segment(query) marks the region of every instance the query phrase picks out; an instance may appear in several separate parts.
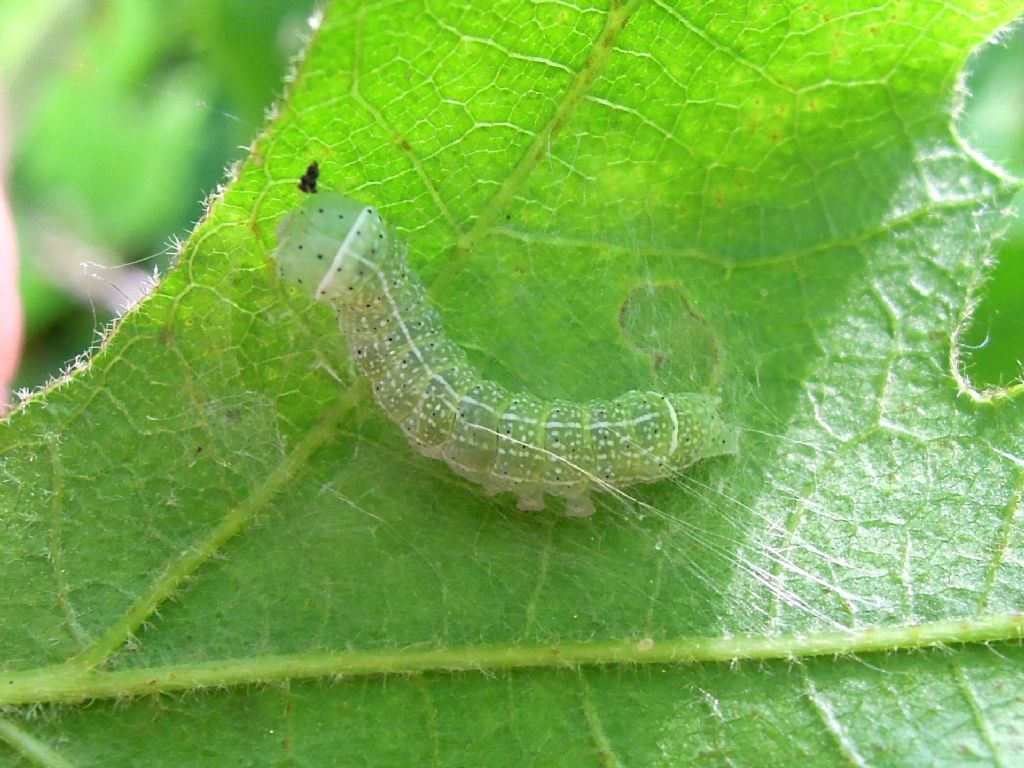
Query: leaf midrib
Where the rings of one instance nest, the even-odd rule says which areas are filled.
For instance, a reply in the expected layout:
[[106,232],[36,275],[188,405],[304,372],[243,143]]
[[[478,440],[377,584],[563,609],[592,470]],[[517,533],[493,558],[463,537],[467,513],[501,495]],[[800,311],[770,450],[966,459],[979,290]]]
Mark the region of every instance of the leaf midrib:
[[0,681],[0,706],[129,697],[297,679],[380,676],[384,675],[458,671],[493,672],[520,669],[553,669],[608,665],[721,663],[743,660],[783,660],[897,651],[1024,639],[1024,613],[1005,612],[916,624],[888,626],[849,631],[772,636],[688,637],[655,640],[648,638],[551,644],[504,644],[452,647],[259,656],[106,672],[73,668],[67,664],[7,674]]

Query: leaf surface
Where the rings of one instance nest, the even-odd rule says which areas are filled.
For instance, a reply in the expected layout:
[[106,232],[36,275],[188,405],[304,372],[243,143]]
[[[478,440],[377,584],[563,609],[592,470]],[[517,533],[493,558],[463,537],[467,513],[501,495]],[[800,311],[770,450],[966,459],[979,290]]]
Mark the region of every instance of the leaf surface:
[[[971,50],[1024,9],[1021,2],[682,5],[654,0],[593,8],[558,2],[484,6],[395,2],[331,5],[276,116],[155,293],[121,321],[87,367],[31,400],[0,426],[0,636],[2,728],[7,764],[296,765],[797,765],[1010,765],[1022,752],[1022,417],[1017,391],[980,394],[957,371],[952,352],[1017,183],[986,168],[960,142],[952,126],[958,78]],[[321,162],[321,183],[377,205],[404,237],[449,330],[489,378],[548,397],[607,398],[629,388],[720,391],[729,417],[744,430],[739,457],[710,461],[673,480],[604,497],[592,519],[521,513],[412,451],[353,378],[330,311],[282,289],[271,266],[275,222],[298,201],[297,180],[312,159]]]

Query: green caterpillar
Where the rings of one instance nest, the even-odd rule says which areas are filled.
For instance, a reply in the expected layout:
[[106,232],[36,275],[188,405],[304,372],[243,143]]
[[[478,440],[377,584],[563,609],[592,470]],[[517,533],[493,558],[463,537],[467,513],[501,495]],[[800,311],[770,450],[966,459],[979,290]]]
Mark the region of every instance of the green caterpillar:
[[335,192],[312,195],[280,223],[275,256],[282,279],[329,303],[335,310],[357,366],[370,383],[376,401],[389,418],[400,426],[413,446],[425,456],[443,459],[456,473],[483,485],[488,494],[513,491],[522,510],[543,510],[545,493],[567,499],[567,515],[584,516],[594,513],[590,490],[611,491],[623,486],[665,478],[704,458],[738,452],[738,432],[719,417],[716,398],[704,394],[631,391],[611,400],[577,403],[512,392],[484,378],[469,364],[463,350],[446,337],[438,313],[429,302],[419,277],[406,266],[407,249],[374,209]]

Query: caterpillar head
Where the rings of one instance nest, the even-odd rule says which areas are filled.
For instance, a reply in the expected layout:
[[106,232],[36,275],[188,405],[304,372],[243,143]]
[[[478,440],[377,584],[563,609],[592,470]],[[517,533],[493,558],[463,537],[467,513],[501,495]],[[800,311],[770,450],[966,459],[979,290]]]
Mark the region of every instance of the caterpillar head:
[[719,412],[719,401],[717,397],[696,393],[671,393],[666,396],[676,415],[677,431],[676,445],[671,455],[672,462],[681,469],[700,460],[721,455],[730,455],[738,453],[738,429],[724,421]]
[[388,251],[388,235],[386,226],[376,210],[339,193],[326,192],[306,197],[300,206],[287,215],[277,228],[278,245],[274,255],[282,279],[289,284],[299,287],[317,299],[343,303],[371,276],[376,274]]

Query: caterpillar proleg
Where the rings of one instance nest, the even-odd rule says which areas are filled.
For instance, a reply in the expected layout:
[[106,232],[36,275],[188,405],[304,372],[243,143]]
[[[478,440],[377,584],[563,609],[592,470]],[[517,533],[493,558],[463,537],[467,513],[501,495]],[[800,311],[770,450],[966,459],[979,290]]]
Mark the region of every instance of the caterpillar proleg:
[[419,278],[406,264],[407,248],[375,210],[336,192],[310,195],[278,225],[275,256],[282,279],[334,307],[356,365],[369,382],[376,402],[421,454],[444,460],[456,473],[482,485],[488,494],[514,491],[520,510],[543,510],[545,493],[567,499],[567,515],[586,516],[595,512],[589,492],[616,490],[624,486],[664,479],[701,459],[738,452],[738,431],[721,420],[716,398],[707,394],[630,391],[611,400],[578,403],[511,392],[497,383],[484,379],[469,363],[463,350],[448,338]]

